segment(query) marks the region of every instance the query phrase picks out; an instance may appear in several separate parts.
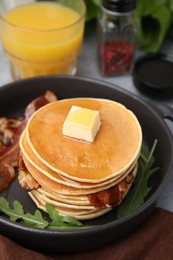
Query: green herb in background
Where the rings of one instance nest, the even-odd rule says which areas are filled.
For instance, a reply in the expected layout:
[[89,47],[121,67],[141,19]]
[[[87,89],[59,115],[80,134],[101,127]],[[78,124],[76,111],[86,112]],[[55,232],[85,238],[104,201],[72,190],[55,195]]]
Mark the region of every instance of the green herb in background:
[[[147,52],[157,52],[161,47],[164,41],[168,37],[173,37],[173,0],[136,0],[136,9],[134,13],[134,17],[136,21],[138,32],[138,47],[143,50]],[[87,8],[87,21],[97,17],[100,11],[101,0],[85,0]]]
[[172,0],[137,0],[137,7],[134,15],[135,17],[136,22],[138,31],[138,47],[148,52],[155,52],[159,50],[162,45],[163,42],[168,34],[170,28],[173,24],[172,19],[172,8],[171,4]]
[[132,212],[141,206],[144,202],[145,197],[146,197],[152,188],[148,186],[149,179],[155,172],[159,170],[159,167],[153,167],[155,160],[153,155],[157,144],[157,140],[155,140],[151,149],[151,150],[145,145],[143,143],[142,147],[140,157],[138,161],[138,172],[132,187],[131,188],[127,196],[123,202],[117,209],[117,217],[119,218],[123,217]]
[[[138,33],[138,47],[143,50],[147,52],[157,52],[161,47],[164,41],[168,37],[173,37],[173,0],[136,0],[136,9],[134,13],[134,17],[137,25]],[[100,11],[101,0],[84,0],[86,5],[86,22],[96,18],[99,15]],[[68,0],[60,0],[62,4]],[[36,0],[39,1],[41,0]]]
[[[134,18],[136,22],[138,31],[138,48],[139,48],[147,52],[157,52],[161,47],[164,41],[168,37],[173,37],[173,0],[136,0],[136,9],[134,13]],[[100,11],[101,0],[85,0],[86,5],[87,9],[86,17],[86,21],[90,20],[97,17]]]
[[170,9],[171,13],[171,20],[168,32],[168,36],[172,38],[173,40],[173,0],[168,0],[168,8]]
[[85,0],[86,8],[86,21],[89,21],[95,18],[99,15],[100,11],[100,6],[101,0]]

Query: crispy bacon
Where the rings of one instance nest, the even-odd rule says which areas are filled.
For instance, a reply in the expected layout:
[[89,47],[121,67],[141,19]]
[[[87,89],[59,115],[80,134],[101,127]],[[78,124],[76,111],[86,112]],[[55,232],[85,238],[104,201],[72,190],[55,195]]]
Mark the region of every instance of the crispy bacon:
[[109,208],[111,207],[114,208],[120,204],[121,204],[122,200],[121,194],[118,185],[116,185],[112,187],[106,190],[105,190],[91,194],[88,195],[88,199],[92,205],[96,208],[100,209]]
[[114,186],[105,190],[101,191],[91,194],[88,195],[88,199],[91,204],[92,205],[96,208],[102,209],[111,207],[114,208],[121,204],[122,202],[123,195],[125,194],[129,186],[130,185],[131,185],[135,177],[134,174],[134,172],[137,168],[137,163],[135,166],[128,174],[124,179]]
[[1,191],[6,188],[13,179],[14,179],[15,175],[15,170],[17,166],[18,157],[19,151],[19,147],[18,142],[22,132],[25,127],[27,122],[32,114],[38,109],[43,106],[51,102],[53,102],[57,100],[57,98],[54,93],[50,91],[46,91],[44,95],[37,98],[30,103],[28,105],[25,110],[25,118],[16,118],[18,119],[12,118],[8,118],[4,117],[0,118],[0,191]]
[[56,95],[52,92],[50,91],[46,91],[44,96],[41,96],[37,98],[30,103],[29,104],[26,108],[25,111],[25,120],[28,121],[28,120],[34,112],[40,108],[41,107],[49,103],[56,101],[57,99]]
[[21,153],[19,154],[18,167],[18,179],[21,186],[21,187],[27,191],[30,191],[34,189],[37,189],[41,186],[38,183],[31,175],[28,171],[23,161],[23,159]]
[[21,134],[23,130],[25,125],[23,121],[21,119],[3,118],[0,118],[0,191],[6,188],[13,179],[15,176],[15,167],[17,167],[17,158],[19,149],[18,148],[18,141]]
[[13,147],[16,145],[16,141],[18,141],[18,135],[20,135],[23,130],[22,124],[23,126],[23,120],[21,119],[8,118],[2,117],[4,118],[0,118],[0,160],[2,160],[10,151],[11,153],[12,145]]

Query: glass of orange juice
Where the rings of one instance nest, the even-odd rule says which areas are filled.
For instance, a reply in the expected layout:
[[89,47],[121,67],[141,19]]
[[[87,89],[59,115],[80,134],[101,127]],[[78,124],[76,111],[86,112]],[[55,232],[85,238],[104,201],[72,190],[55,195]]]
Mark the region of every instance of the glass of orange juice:
[[83,0],[56,0],[52,1],[14,0],[0,0],[0,29],[2,44],[5,53],[11,62],[11,69],[14,79],[18,79],[44,75],[55,75],[59,74],[74,75],[77,69],[77,59],[79,55],[83,39],[84,26],[85,22],[85,5]]

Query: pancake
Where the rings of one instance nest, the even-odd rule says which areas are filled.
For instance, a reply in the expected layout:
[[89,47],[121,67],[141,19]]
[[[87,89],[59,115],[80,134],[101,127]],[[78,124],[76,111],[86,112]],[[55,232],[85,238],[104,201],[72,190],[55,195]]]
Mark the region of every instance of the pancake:
[[[28,122],[19,142],[20,150],[19,181],[22,187],[26,187],[30,196],[39,208],[46,211],[45,205],[48,203],[54,207],[61,215],[70,215],[75,217],[80,220],[95,218],[104,214],[121,204],[128,192],[136,176],[138,168],[138,162],[142,141],[142,132],[140,124],[133,112],[128,109],[120,103],[105,99],[85,98],[76,98],[57,101],[41,108],[34,113]],[[62,134],[63,124],[72,106],[76,106],[96,110],[100,113],[101,126],[93,143],[67,137]]]
[[[61,184],[65,184],[67,186],[78,188],[87,189],[91,187],[91,183],[79,182],[72,180],[68,179],[65,177],[49,168],[38,159],[34,154],[30,148],[27,142],[26,137],[25,131],[24,131],[21,137],[21,139],[20,143],[24,159],[26,162],[26,159],[29,164],[33,166],[32,169],[36,171],[38,170],[39,172],[43,174],[42,176],[44,179],[44,175],[46,176],[52,180]],[[92,183],[92,187],[99,187],[114,181],[118,179],[121,175],[121,174],[114,177],[103,182],[96,183]],[[128,172],[132,166],[128,169],[127,168],[126,174],[128,174]],[[133,166],[135,164],[134,162]]]
[[77,195],[94,193],[103,190],[105,190],[115,185],[125,178],[129,173],[130,172],[133,170],[134,166],[133,166],[126,172],[117,179],[116,180],[112,180],[108,183],[103,183],[103,185],[99,187],[94,187],[91,185],[87,188],[89,189],[83,189],[82,186],[78,187],[79,188],[71,187],[69,185],[69,182],[67,182],[68,185],[64,184],[61,183],[61,184],[54,181],[46,176],[45,176],[39,171],[35,168],[26,160],[24,156],[23,157],[24,163],[27,169],[33,177],[41,186],[51,190],[57,193],[70,195],[69,194],[77,196]]
[[[84,219],[88,219],[100,216],[111,210],[113,207],[108,202],[114,203],[114,198],[109,201],[109,196],[112,196],[110,189],[104,190],[100,192],[77,196],[67,195],[63,195],[57,191],[49,190],[47,187],[41,186],[41,188],[33,189],[29,194],[38,207],[46,212],[45,204],[48,203],[52,205],[60,214],[65,215],[71,215],[75,217],[80,220]],[[115,202],[117,205],[122,202],[122,201],[127,194],[136,176],[137,172],[137,164],[130,173],[122,180],[118,184],[113,187],[113,189],[118,188],[118,193],[116,198],[115,196]],[[97,204],[98,202],[98,198],[101,199],[101,206]],[[95,200],[97,205],[95,205],[90,202]],[[20,168],[19,173],[20,175]]]
[[[26,137],[29,145],[33,152],[39,160],[49,168],[65,177],[75,181],[94,183],[102,182],[120,174],[129,168],[133,161],[139,156],[142,140],[142,133],[140,125],[135,115],[129,110],[122,105],[113,101],[102,99],[80,98],[68,99],[52,103],[43,107],[33,114],[28,123],[26,129]],[[92,144],[87,142],[75,141],[62,135],[62,127],[65,119],[72,105],[83,107],[99,111],[102,125],[100,130],[97,135],[95,140]]]
[[[55,209],[59,212],[58,213],[63,216],[68,215],[74,216],[76,219],[81,220],[86,220],[95,218],[100,216],[110,211],[111,209],[112,208],[108,208],[100,210],[97,209],[88,211],[85,210],[81,211],[70,210],[68,211],[62,208],[57,208],[55,205]],[[39,208],[43,210],[43,211],[47,211],[45,209],[45,202],[38,197],[34,192],[30,192],[29,194],[30,196],[33,200],[37,206]]]
[[[34,156],[30,154],[32,153],[27,154],[25,147],[26,147],[26,143],[24,142],[25,146],[23,146],[23,138],[21,137],[22,148],[23,158],[25,165],[31,174],[41,185],[45,186],[49,186],[50,189],[55,190],[62,194],[73,194],[77,195],[82,194],[87,194],[99,191],[110,187],[116,184],[121,180],[126,177],[136,164],[136,160],[127,171],[120,175],[114,177],[103,182],[97,184],[93,183],[85,183],[75,182],[61,176],[42,164],[42,168],[41,168],[36,164],[38,163],[40,166],[40,161],[34,162],[30,159]],[[23,133],[23,137],[25,136]],[[27,149],[28,151],[28,146]],[[46,169],[47,171],[44,170]]]
[[[38,189],[37,191],[35,190],[29,192],[29,194],[39,208],[45,211],[46,211],[45,205],[48,203],[54,207],[58,212],[61,215],[69,215],[73,216],[79,220],[86,220],[98,217],[112,210],[111,206],[104,208],[96,208],[90,205],[79,202],[70,204],[69,198],[67,197],[65,201],[59,201],[56,199],[60,197],[58,196],[54,196],[50,194],[42,189]],[[128,192],[133,182],[131,182],[127,187],[126,191],[122,194],[122,200],[124,199]],[[133,171],[134,177],[135,177],[137,171]]]

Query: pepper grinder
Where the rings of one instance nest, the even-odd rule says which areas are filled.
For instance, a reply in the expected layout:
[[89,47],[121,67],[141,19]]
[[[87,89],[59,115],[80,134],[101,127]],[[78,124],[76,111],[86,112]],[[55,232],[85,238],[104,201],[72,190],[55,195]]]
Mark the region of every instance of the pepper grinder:
[[100,69],[103,76],[112,76],[125,74],[129,74],[132,69],[134,54],[136,48],[137,36],[137,29],[133,17],[133,13],[135,9],[135,0],[102,0],[101,7],[102,12],[98,20],[98,28],[97,26],[98,34],[98,54]]

